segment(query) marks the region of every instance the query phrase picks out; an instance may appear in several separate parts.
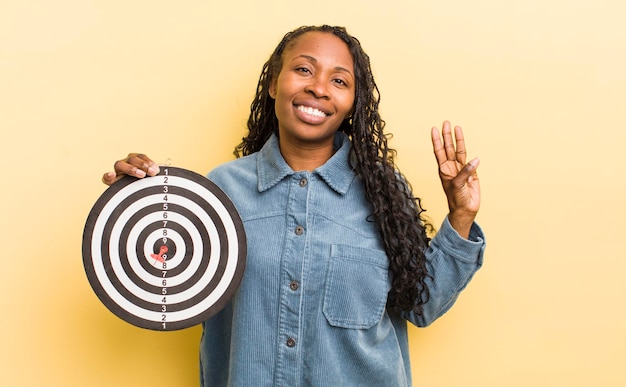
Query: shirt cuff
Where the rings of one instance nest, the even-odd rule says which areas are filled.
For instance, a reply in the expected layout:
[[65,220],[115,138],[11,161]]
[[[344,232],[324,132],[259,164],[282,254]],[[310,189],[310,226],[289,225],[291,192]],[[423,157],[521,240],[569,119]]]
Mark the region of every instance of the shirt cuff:
[[448,217],[446,217],[443,222],[440,229],[431,242],[443,250],[448,254],[462,261],[471,262],[476,262],[481,264],[486,243],[484,234],[480,226],[475,222],[471,225],[470,234],[468,239],[461,237],[457,231],[450,224]]

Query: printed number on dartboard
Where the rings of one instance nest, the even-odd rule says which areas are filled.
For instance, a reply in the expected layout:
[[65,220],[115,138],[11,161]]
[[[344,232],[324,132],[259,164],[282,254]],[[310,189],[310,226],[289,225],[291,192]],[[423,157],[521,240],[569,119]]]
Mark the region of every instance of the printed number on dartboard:
[[[167,220],[168,216],[167,212],[169,208],[168,203],[168,194],[169,190],[168,186],[169,176],[169,169],[165,167],[164,172],[165,176],[163,176],[163,191],[164,195],[162,208],[163,212],[163,223],[162,238],[163,246],[167,246],[168,238]],[[167,294],[167,253],[163,254],[162,269],[162,274],[163,278],[162,283],[162,293],[164,296],[162,299],[161,310],[162,313],[161,320],[162,329],[167,329],[167,315],[164,313],[167,312],[167,298],[165,295]]]

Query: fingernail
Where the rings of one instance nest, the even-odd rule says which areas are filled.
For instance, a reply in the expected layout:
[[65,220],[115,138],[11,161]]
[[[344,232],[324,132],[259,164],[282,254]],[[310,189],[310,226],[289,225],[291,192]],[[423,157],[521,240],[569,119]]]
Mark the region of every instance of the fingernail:
[[148,168],[148,173],[151,175],[155,175],[159,173],[159,167],[153,165]]
[[137,169],[135,172],[135,176],[141,178],[145,177],[146,174],[145,173],[143,170]]

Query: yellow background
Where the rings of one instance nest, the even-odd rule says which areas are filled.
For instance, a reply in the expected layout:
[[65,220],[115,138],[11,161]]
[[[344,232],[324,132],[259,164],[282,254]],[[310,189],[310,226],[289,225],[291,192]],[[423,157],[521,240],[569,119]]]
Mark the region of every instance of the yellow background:
[[227,159],[241,136],[261,66],[285,32],[303,24],[345,24],[369,52],[382,96],[382,112],[399,153],[399,163],[437,225],[447,212],[429,141],[429,129],[447,119],[465,128],[470,156],[480,156],[483,205],[478,219],[489,237],[485,265],[451,311],[429,328],[411,330],[412,361],[415,386],[617,386],[626,384],[625,240],[626,44],[626,2],[615,0],[336,1],[108,1],[104,0],[0,1],[0,127],[1,131],[0,248],[0,386],[196,386],[199,328],[170,333],[146,331],[123,322],[108,311],[92,292],[82,267],[81,238],[88,211],[105,188],[99,177],[130,151],[144,151],[156,160],[204,173]]

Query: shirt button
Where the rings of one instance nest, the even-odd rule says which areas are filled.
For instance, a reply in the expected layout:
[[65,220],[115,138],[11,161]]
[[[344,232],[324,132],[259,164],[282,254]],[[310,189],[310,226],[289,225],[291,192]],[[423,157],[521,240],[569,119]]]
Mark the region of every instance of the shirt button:
[[307,179],[305,178],[301,178],[303,179],[300,179],[299,183],[300,187],[305,187],[307,184]]
[[297,344],[296,343],[295,339],[294,339],[290,337],[290,338],[287,339],[286,344],[289,347],[293,347]]
[[291,281],[290,285],[290,289],[293,291],[296,291],[299,287],[299,286],[298,282],[294,280],[295,281]]
[[297,226],[295,229],[295,234],[298,235],[302,235],[304,231],[304,228],[301,226]]

